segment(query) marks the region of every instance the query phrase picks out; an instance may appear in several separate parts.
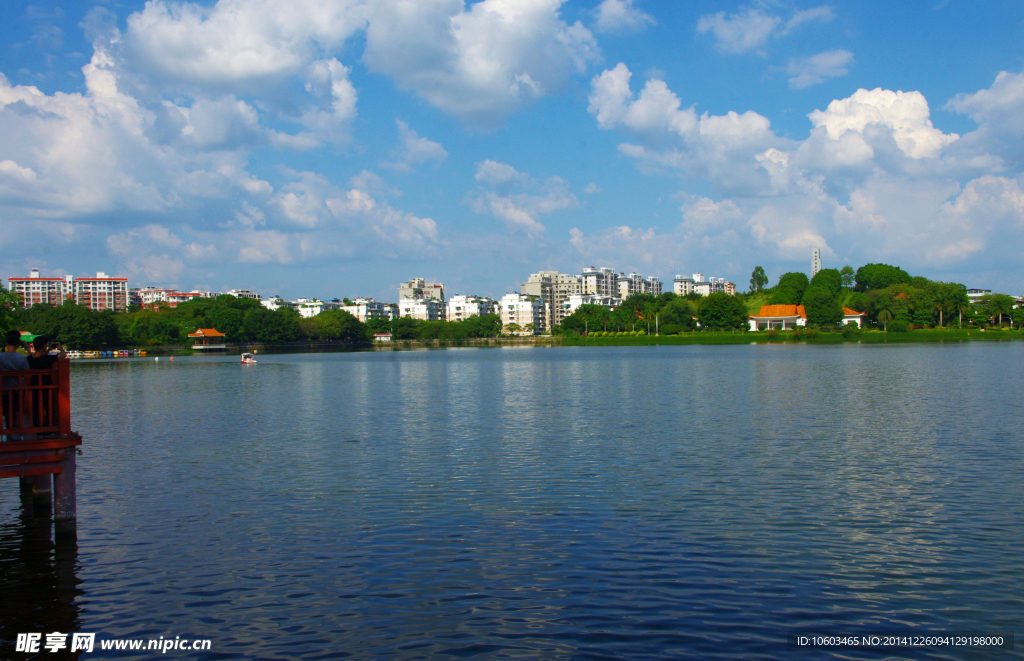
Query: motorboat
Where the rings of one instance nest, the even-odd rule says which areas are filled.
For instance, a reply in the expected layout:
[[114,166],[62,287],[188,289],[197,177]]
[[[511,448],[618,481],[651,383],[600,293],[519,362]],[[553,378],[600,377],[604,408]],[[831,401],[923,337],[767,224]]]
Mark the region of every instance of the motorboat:
[[256,364],[257,362],[255,356],[255,354],[251,353],[242,353],[241,356],[241,364]]

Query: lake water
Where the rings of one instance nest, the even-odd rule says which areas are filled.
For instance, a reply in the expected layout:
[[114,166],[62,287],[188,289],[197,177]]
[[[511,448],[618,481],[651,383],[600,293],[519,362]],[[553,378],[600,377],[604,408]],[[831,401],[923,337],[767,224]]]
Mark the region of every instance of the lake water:
[[[167,658],[250,659],[569,659],[1022,658],[1021,646],[994,655],[962,649],[843,653],[786,649],[787,633],[1024,631],[1024,445],[1021,438],[1024,343],[959,345],[723,346],[497,349],[261,356],[257,366],[240,366],[237,357],[78,362],[73,366],[74,426],[85,438],[78,473],[78,545],[52,546],[48,525],[20,503],[17,480],[0,480],[1,657],[20,658],[9,646],[15,632],[76,630],[111,638],[209,638],[211,652],[168,652]],[[151,654],[99,652],[81,657],[153,658]]]

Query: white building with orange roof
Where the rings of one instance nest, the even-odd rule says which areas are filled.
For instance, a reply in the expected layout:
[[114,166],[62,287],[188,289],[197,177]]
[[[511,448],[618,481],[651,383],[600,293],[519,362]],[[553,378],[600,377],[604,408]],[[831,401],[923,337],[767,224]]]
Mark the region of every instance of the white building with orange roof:
[[775,305],[763,305],[757,315],[753,315],[749,317],[750,330],[754,331],[761,330],[790,330],[807,326],[807,318],[804,306],[800,305],[789,305],[777,304]]

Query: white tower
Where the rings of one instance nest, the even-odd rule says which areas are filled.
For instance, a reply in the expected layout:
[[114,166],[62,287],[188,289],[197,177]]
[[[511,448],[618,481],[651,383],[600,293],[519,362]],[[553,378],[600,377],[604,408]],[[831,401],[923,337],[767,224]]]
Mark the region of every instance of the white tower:
[[822,266],[820,254],[820,249],[815,248],[812,255],[811,276],[812,279],[818,273],[822,270]]

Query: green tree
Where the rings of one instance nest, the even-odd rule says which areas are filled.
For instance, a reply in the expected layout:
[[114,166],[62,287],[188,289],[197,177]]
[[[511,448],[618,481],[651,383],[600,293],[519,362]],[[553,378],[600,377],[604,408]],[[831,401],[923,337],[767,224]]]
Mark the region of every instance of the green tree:
[[561,333],[578,334],[600,330],[606,330],[611,318],[611,312],[605,307],[589,304],[580,306],[573,314],[563,319],[561,326]]
[[851,266],[847,265],[840,270],[842,281],[842,286],[846,288],[852,288],[855,284],[855,272]]
[[748,318],[745,304],[737,297],[721,292],[717,292],[706,297],[701,303],[698,314],[701,325],[706,329],[741,329],[746,327]]
[[994,319],[998,319],[998,325],[1001,329],[1004,315],[1008,315],[1012,312],[1015,301],[1013,297],[1002,294],[996,294],[986,297],[983,301],[983,305],[990,316]]
[[771,304],[798,304],[802,301],[803,296],[809,285],[809,281],[805,273],[797,272],[790,272],[780,276],[779,283],[772,289],[772,296],[769,302]]
[[855,274],[855,287],[857,291],[866,291],[887,288],[899,284],[910,284],[912,279],[908,273],[899,267],[885,264],[879,264],[871,263],[858,268]]
[[22,306],[21,296],[17,293],[0,286],[0,332],[6,332],[15,328],[17,323]]
[[888,329],[888,323],[893,320],[893,315],[890,309],[886,308],[882,308],[877,314],[877,318],[878,322],[883,324],[884,329],[887,333]]
[[348,344],[358,345],[370,342],[370,336],[367,327],[346,311],[336,309],[324,311],[314,317],[303,319],[299,322],[300,327],[307,337],[327,341],[341,341]]
[[828,326],[840,323],[843,318],[843,311],[836,296],[827,290],[811,288],[805,297],[804,304],[808,322],[816,326]]
[[660,309],[659,314],[659,322],[662,328],[669,326],[673,326],[677,328],[676,332],[683,330],[694,330],[696,323],[697,310],[692,302],[681,298],[677,298]]
[[816,274],[809,284],[808,291],[812,289],[821,289],[830,293],[836,297],[840,296],[843,282],[841,272],[836,269],[823,269]]
[[762,266],[758,265],[753,270],[750,281],[750,293],[761,293],[769,281]]

